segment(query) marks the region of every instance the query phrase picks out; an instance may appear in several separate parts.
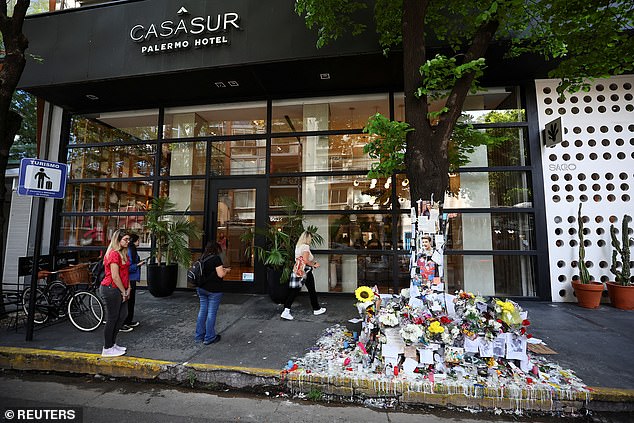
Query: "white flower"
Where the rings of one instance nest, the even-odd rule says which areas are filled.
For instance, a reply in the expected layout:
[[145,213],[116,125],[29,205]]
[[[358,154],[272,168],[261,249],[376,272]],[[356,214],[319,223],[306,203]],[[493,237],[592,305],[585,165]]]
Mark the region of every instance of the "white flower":
[[394,314],[390,313],[384,313],[379,316],[379,319],[380,323],[386,326],[392,327],[397,326],[399,322],[397,317]]
[[418,325],[413,324],[409,324],[401,329],[400,328],[400,333],[404,340],[408,342],[413,343],[417,342],[422,337],[423,333],[422,328]]

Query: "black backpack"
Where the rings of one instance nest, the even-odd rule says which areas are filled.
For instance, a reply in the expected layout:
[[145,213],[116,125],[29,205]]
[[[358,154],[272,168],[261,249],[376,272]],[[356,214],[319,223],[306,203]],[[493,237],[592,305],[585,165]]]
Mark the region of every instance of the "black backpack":
[[193,262],[187,273],[187,282],[193,286],[197,287],[200,286],[204,279],[203,274],[204,263],[213,256],[212,255],[203,256],[203,257]]
[[102,282],[105,277],[105,268],[103,260],[103,257],[96,262],[90,264],[90,271],[92,275],[94,284],[98,286]]

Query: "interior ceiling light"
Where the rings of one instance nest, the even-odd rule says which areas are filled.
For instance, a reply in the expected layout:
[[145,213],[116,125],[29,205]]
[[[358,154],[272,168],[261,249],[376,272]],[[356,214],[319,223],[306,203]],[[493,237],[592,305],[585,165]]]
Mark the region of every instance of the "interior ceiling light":
[[94,100],[98,100],[99,98],[98,96],[91,94],[86,94],[86,98],[87,98],[94,101]]
[[225,88],[226,86],[224,82],[215,82],[215,86],[218,88]]
[[232,81],[228,81],[229,86],[234,87],[238,87],[239,85],[239,83],[237,81],[233,80]]
[[330,78],[330,74],[328,73],[320,73],[320,79],[323,80],[329,80]]

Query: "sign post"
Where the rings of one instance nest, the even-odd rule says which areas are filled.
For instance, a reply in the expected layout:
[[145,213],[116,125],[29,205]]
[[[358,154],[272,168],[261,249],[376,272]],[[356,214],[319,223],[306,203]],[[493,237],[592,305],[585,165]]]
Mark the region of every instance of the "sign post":
[[32,341],[33,337],[34,317],[37,293],[37,277],[39,270],[39,262],[43,229],[45,198],[64,198],[68,167],[65,163],[57,163],[39,159],[23,158],[20,165],[18,194],[22,195],[38,197],[38,203],[33,263],[31,272],[30,295],[28,308],[26,341]]

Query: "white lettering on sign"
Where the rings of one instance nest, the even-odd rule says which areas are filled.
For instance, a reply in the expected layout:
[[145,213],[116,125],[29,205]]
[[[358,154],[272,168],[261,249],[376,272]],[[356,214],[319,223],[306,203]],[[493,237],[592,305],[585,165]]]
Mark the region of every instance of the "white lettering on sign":
[[549,169],[551,172],[560,171],[575,171],[577,167],[576,164],[572,163],[570,164],[549,164]]
[[[217,36],[212,34],[219,32],[226,32],[232,29],[240,29],[240,18],[238,13],[232,12],[212,16],[197,16],[190,19],[166,20],[159,23],[137,24],[132,27],[129,34],[131,40],[138,43],[150,41],[166,40],[170,38],[206,34],[214,35],[193,40],[187,40],[157,43],[140,47],[142,54],[151,54],[186,49],[193,45],[197,48],[225,44],[230,44],[226,35]],[[181,15],[188,12],[182,12],[182,7],[177,14]]]

